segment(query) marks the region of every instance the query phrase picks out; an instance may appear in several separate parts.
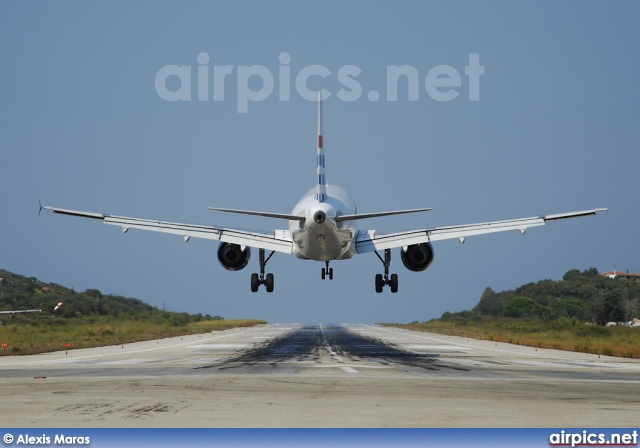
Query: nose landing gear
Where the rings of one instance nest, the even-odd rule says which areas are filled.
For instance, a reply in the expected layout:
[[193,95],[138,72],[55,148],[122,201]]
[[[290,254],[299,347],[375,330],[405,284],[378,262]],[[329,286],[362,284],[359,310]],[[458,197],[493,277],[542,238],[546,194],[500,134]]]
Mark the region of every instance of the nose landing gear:
[[333,280],[333,268],[329,268],[329,261],[325,261],[326,265],[326,268],[322,268],[321,275],[321,276],[324,281],[327,275],[329,278],[329,280]]

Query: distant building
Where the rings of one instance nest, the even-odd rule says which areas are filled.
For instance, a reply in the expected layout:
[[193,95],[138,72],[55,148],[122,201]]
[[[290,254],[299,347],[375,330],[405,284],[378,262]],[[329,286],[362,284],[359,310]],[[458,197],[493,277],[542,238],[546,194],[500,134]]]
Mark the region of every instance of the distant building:
[[59,291],[52,288],[50,288],[46,286],[45,286],[40,289],[45,292],[51,292],[62,295],[63,293]]
[[614,271],[607,272],[600,274],[604,277],[606,277],[612,279],[631,279],[636,281],[640,281],[640,274],[636,273],[630,273],[628,269],[626,272],[618,272],[614,266]]

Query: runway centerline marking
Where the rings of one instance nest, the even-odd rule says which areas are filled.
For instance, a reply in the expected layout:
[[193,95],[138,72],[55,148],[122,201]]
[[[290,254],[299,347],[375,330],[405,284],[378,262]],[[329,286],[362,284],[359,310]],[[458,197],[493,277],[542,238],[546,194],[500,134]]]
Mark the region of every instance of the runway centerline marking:
[[312,365],[302,366],[305,368],[342,368],[342,369],[346,368],[350,368],[356,371],[355,367],[362,369],[391,369],[392,367],[388,366],[384,366],[362,365],[347,365],[327,364],[322,365]]
[[319,325],[321,332],[325,348],[335,361],[342,363],[343,362],[341,358],[337,355],[328,342],[326,338],[326,333],[325,335],[324,329],[321,323]]

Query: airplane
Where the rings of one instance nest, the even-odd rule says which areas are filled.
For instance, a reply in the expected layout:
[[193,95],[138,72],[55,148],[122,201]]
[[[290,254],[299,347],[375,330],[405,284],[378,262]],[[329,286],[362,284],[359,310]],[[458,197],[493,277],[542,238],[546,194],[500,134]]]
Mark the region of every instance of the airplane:
[[[25,313],[38,312],[42,312],[42,310],[40,309],[31,309],[29,310],[16,310],[4,311],[0,311],[0,314],[10,314]],[[57,311],[60,307],[64,305],[64,302],[59,302],[55,308],[54,307],[54,311]]]
[[0,311],[0,314],[10,314],[25,313],[36,312],[40,312],[43,310],[39,309],[33,309],[31,310],[20,310],[4,311]]
[[375,230],[358,230],[357,225],[360,220],[379,217],[422,212],[432,210],[427,208],[367,213],[359,213],[354,201],[345,189],[327,183],[325,172],[325,156],[323,144],[323,103],[320,91],[318,97],[318,124],[316,162],[316,185],[302,197],[289,214],[210,207],[214,211],[266,217],[289,221],[288,229],[279,229],[269,233],[262,233],[212,226],[170,222],[66,209],[40,205],[40,209],[50,210],[54,213],[99,220],[106,224],[120,226],[126,234],[131,228],[181,235],[187,243],[191,237],[209,239],[220,241],[217,251],[217,257],[222,267],[230,271],[240,271],[248,265],[251,255],[251,247],[258,250],[259,273],[251,273],[251,292],[257,292],[262,284],[270,294],[274,289],[274,275],[270,273],[265,274],[266,264],[276,252],[292,255],[300,259],[320,261],[326,263],[321,272],[321,278],[333,280],[333,268],[329,267],[330,261],[353,259],[356,255],[373,252],[383,264],[383,274],[375,274],[375,291],[380,294],[385,286],[389,286],[392,293],[398,293],[398,274],[390,274],[391,249],[400,248],[400,259],[408,270],[418,272],[426,270],[434,260],[433,242],[448,239],[458,239],[462,244],[468,236],[513,230],[518,230],[524,235],[526,228],[540,226],[551,221],[587,216],[609,210],[604,208],[523,218],[453,226],[426,228],[386,234]]

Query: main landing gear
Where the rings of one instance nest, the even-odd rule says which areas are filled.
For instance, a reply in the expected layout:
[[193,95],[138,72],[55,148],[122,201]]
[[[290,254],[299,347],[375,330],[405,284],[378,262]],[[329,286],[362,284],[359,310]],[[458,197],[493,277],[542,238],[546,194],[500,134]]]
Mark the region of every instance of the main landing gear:
[[327,275],[329,278],[329,280],[333,280],[333,268],[329,268],[329,261],[325,261],[326,267],[327,268],[322,268],[321,275],[321,276],[324,281]]
[[251,276],[251,291],[255,293],[258,291],[260,285],[265,285],[267,293],[273,292],[274,288],[274,275],[270,273],[265,275],[265,268],[266,264],[271,257],[276,251],[272,251],[270,255],[265,259],[265,249],[259,249],[259,256],[260,274],[254,273]]
[[384,259],[377,253],[379,252],[374,252],[378,258],[382,261],[384,268],[384,276],[381,274],[376,274],[375,279],[375,287],[376,293],[382,293],[383,289],[385,285],[389,285],[392,293],[398,293],[398,274],[391,274],[389,277],[389,271],[391,255],[390,249],[385,249]]

